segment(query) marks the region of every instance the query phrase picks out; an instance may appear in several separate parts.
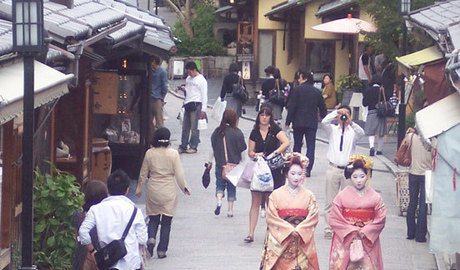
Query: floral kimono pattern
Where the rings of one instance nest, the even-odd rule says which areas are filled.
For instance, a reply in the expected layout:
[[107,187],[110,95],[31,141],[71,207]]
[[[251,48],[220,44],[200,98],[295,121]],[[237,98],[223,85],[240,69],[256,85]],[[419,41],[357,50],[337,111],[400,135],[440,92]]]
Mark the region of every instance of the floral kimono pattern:
[[314,239],[314,231],[318,221],[318,209],[314,195],[308,190],[300,186],[295,194],[290,193],[287,186],[283,186],[273,192],[270,196],[267,214],[267,220],[268,228],[261,265],[261,269],[275,269],[279,270],[294,269],[297,267],[302,270],[311,269],[319,269],[318,261]]

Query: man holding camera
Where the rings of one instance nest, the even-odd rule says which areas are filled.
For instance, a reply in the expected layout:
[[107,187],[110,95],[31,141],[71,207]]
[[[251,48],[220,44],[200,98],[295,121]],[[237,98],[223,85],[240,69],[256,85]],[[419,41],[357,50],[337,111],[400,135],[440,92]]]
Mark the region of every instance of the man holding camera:
[[344,188],[346,184],[345,181],[344,170],[348,163],[350,156],[354,154],[356,143],[364,134],[364,130],[357,124],[352,121],[351,114],[351,108],[346,105],[342,105],[336,110],[328,114],[322,121],[322,127],[328,135],[329,146],[328,148],[327,157],[329,164],[326,174],[326,198],[325,211],[326,227],[324,232],[326,238],[332,238],[332,231],[329,225],[328,215],[331,208],[333,200],[340,190]]

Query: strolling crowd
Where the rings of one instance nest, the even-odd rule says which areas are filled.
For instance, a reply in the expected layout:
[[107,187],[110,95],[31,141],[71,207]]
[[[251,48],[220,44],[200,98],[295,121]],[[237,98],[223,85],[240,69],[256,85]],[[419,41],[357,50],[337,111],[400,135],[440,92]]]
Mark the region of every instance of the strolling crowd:
[[[308,189],[308,180],[312,174],[315,157],[315,140],[318,126],[326,131],[329,143],[327,154],[328,167],[325,173],[325,187],[326,201],[324,209],[326,226],[323,237],[331,240],[329,259],[329,269],[383,269],[383,264],[379,236],[385,225],[386,209],[381,197],[370,185],[373,163],[369,157],[355,155],[356,140],[365,135],[378,135],[381,127],[377,126],[362,128],[352,121],[351,107],[337,104],[330,74],[323,75],[324,91],[313,88],[313,75],[302,68],[297,72],[295,82],[288,85],[275,67],[268,67],[266,71],[269,78],[262,87],[261,94],[266,102],[260,105],[254,126],[246,142],[245,135],[237,126],[242,112],[242,102],[232,95],[232,85],[240,81],[237,66],[233,65],[222,86],[221,99],[229,101],[220,123],[211,135],[212,156],[215,161],[216,201],[215,215],[220,215],[225,196],[227,201],[227,218],[233,218],[236,198],[236,187],[243,181],[239,178],[237,186],[226,176],[239,164],[245,164],[244,171],[251,170],[251,176],[248,187],[251,193],[251,204],[249,208],[248,235],[242,240],[248,244],[253,242],[260,209],[266,208],[267,231],[265,235],[260,269],[319,269],[318,256],[315,245],[314,232],[319,221],[320,210],[314,193]],[[199,72],[195,63],[191,62],[185,65],[187,71],[185,109],[180,146],[177,151],[171,147],[171,133],[159,120],[153,128],[151,148],[146,152],[134,194],[139,197],[145,192],[147,224],[141,211],[137,211],[134,203],[125,196],[129,190],[129,177],[121,171],[116,171],[107,179],[107,189],[101,181],[91,181],[86,185],[85,206],[79,217],[78,227],[81,258],[78,269],[97,269],[97,253],[117,239],[123,239],[126,246],[126,254],[107,269],[143,269],[145,253],[153,257],[155,246],[158,259],[167,257],[172,222],[177,206],[177,186],[186,196],[192,193],[186,180],[180,157],[181,153],[193,154],[198,152],[200,137],[197,122],[205,114],[207,101],[207,81]],[[426,221],[422,218],[416,226],[413,213],[417,203],[414,198],[411,204],[411,213],[408,217],[408,239],[416,238],[421,242],[425,241]],[[415,164],[411,174],[412,189],[416,189],[415,179],[419,177]],[[262,180],[262,174],[271,184],[265,189],[253,183]],[[293,152],[287,153],[291,143],[286,130],[292,127],[293,137]],[[282,111],[287,108],[287,116],[282,128]],[[305,156],[301,151],[304,138],[307,150]],[[283,93],[275,99],[272,89]],[[372,97],[365,97],[365,101],[372,105]],[[164,93],[159,101],[164,101]],[[322,119],[319,126],[318,115]]]

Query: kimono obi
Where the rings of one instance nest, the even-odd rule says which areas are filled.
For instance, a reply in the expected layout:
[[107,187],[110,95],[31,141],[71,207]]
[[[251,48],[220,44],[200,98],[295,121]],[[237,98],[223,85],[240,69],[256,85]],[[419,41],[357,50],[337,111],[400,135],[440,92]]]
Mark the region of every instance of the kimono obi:
[[308,210],[306,209],[293,208],[291,209],[279,209],[278,212],[279,217],[284,220],[294,225],[297,225],[303,221],[308,215]]
[[375,216],[374,209],[375,208],[361,208],[355,209],[345,208],[342,210],[342,214],[345,219],[350,222],[354,225],[357,226],[362,227],[367,223],[373,220]]

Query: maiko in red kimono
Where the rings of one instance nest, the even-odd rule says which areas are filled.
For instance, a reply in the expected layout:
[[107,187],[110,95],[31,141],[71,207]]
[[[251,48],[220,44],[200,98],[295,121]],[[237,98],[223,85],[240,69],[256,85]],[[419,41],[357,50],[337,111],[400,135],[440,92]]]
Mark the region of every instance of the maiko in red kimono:
[[[384,270],[379,236],[385,225],[386,211],[382,198],[375,190],[369,187],[361,196],[353,186],[348,186],[337,195],[334,200],[330,215],[330,225],[334,233],[331,246],[329,264],[331,270],[352,270],[356,269],[367,270]],[[355,237],[361,237],[364,250],[364,258],[356,262],[350,262],[350,245]]]
[[314,230],[318,222],[318,209],[315,197],[312,192],[302,187],[297,188],[295,193],[291,193],[287,185],[276,190],[270,195],[267,213],[267,219],[268,229],[263,260],[261,265],[261,269],[268,270],[272,269],[281,270],[293,269],[298,265],[302,270],[319,269],[318,261],[314,239]]

